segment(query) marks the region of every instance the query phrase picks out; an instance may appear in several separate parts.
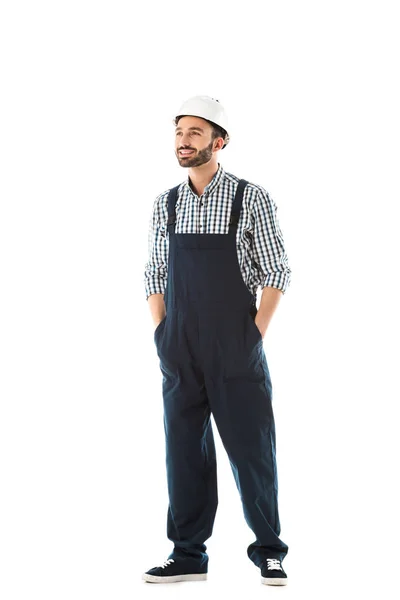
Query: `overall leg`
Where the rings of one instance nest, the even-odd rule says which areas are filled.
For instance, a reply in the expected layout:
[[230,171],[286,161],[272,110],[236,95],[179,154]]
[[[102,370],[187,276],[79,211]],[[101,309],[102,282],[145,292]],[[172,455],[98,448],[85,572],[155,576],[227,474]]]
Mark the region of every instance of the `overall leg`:
[[261,334],[257,334],[255,329],[239,323],[237,333],[228,325],[222,323],[216,326],[219,333],[219,338],[212,354],[212,361],[206,374],[206,385],[212,412],[223,444],[227,452],[243,506],[244,515],[247,523],[256,536],[255,542],[249,545],[247,552],[250,559],[259,567],[267,557],[283,559],[289,548],[280,538],[280,524],[278,510],[278,487],[276,457],[275,425],[272,407],[272,388],[270,376],[262,344]]
[[161,367],[163,374],[164,423],[166,446],[166,461],[169,502],[167,517],[167,536],[174,544],[174,549],[169,558],[192,557],[196,560],[206,563],[208,559],[204,542],[211,536],[218,503],[216,454],[210,415],[210,409],[203,376],[188,348],[184,349],[185,335],[185,328],[181,327],[168,341],[164,342],[163,351],[168,343],[168,358],[163,360],[161,353]]

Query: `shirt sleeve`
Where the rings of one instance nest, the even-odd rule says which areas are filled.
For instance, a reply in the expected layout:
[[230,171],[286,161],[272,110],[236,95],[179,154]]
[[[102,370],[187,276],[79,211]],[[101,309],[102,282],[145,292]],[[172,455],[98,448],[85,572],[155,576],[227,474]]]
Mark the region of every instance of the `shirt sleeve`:
[[146,301],[151,294],[160,293],[165,293],[167,280],[168,262],[168,241],[166,233],[166,228],[161,225],[165,216],[162,202],[164,194],[156,198],[153,207],[153,211],[149,221],[148,234],[148,260],[145,265],[144,277]]
[[268,286],[280,289],[284,295],[289,285],[291,278],[291,270],[289,266],[282,233],[277,216],[277,207],[274,201],[262,187],[258,185],[258,193],[254,203],[253,214],[253,242],[252,246],[253,254],[253,259],[259,274],[259,280],[261,283],[261,288]]

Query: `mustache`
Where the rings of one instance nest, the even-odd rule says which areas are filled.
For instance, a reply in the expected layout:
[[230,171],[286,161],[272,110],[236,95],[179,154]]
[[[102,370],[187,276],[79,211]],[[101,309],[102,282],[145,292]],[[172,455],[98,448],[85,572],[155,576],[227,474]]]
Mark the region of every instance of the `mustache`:
[[194,148],[186,147],[182,147],[177,149],[179,150],[177,151],[186,150],[190,150],[195,151],[195,149]]

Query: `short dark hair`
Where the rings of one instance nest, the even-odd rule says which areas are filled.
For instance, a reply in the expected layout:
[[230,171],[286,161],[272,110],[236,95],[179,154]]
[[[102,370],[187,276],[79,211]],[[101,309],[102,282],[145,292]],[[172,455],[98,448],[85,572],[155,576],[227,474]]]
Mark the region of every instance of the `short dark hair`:
[[212,122],[207,120],[210,124],[212,128],[212,140],[214,140],[219,137],[223,137],[224,143],[227,139],[227,134],[226,130],[216,124]]
[[[224,148],[229,140],[229,136],[225,129],[224,129],[213,122],[207,119],[203,119],[206,121],[211,125],[212,129],[211,136],[213,142],[217,137],[222,137],[225,143],[224,144],[223,148]],[[186,115],[180,115],[176,117],[174,122],[176,127],[178,125],[179,119]]]

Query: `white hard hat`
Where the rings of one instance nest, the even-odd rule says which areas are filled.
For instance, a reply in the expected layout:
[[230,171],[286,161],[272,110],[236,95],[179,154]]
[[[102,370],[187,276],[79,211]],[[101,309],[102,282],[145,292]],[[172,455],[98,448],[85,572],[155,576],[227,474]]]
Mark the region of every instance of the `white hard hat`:
[[205,95],[201,96],[195,96],[190,98],[183,103],[175,117],[174,124],[176,124],[176,118],[183,116],[195,116],[203,118],[219,126],[227,132],[223,149],[229,142],[229,126],[225,110],[218,100]]

